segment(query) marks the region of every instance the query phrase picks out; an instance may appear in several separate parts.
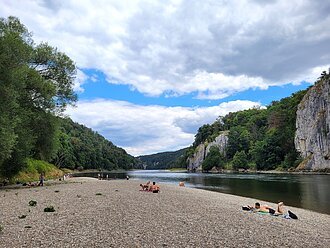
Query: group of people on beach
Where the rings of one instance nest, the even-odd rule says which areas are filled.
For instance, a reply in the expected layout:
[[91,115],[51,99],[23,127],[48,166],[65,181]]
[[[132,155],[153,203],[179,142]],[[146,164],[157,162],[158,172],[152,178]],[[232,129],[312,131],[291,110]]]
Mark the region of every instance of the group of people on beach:
[[142,191],[146,191],[155,193],[159,193],[160,192],[160,188],[159,185],[156,184],[156,182],[153,182],[152,185],[150,181],[149,181],[145,184],[140,184],[141,190]]

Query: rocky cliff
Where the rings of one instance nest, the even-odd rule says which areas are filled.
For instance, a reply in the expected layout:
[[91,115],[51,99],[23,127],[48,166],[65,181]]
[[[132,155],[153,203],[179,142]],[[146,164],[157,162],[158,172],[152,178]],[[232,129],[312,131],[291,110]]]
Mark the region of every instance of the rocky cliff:
[[308,91],[301,102],[298,106],[296,124],[295,147],[304,159],[304,160],[298,167],[298,169],[313,170],[319,170],[330,169],[330,78],[328,73]]
[[228,141],[228,131],[223,131],[225,132],[221,132],[221,134],[216,137],[214,141],[210,142],[211,143],[206,142],[199,145],[196,147],[195,152],[192,157],[188,158],[188,171],[201,171],[202,169],[202,164],[205,158],[209,152],[211,147],[214,146],[218,147],[221,153],[225,153],[225,149],[227,145]]

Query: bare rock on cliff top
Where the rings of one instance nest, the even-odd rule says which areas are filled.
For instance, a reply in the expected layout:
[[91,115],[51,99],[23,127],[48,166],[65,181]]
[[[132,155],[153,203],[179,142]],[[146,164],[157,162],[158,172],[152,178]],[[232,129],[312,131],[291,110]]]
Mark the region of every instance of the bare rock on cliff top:
[[326,76],[310,88],[298,106],[296,124],[295,147],[304,159],[304,160],[298,167],[298,169],[315,170],[321,170],[330,169],[330,76],[326,74]]

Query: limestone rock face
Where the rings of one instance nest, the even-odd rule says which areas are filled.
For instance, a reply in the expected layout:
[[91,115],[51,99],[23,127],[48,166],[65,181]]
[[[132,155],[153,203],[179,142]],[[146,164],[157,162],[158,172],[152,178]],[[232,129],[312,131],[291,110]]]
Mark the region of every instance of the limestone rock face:
[[217,136],[213,142],[208,143],[206,142],[197,146],[196,150],[193,156],[188,159],[189,164],[188,165],[188,171],[202,171],[202,164],[205,158],[209,152],[211,147],[214,146],[218,147],[218,148],[221,153],[225,153],[225,149],[227,145],[228,141],[228,130],[227,132],[223,132],[219,135]]
[[218,136],[214,139],[216,140],[212,142],[207,145],[206,150],[206,156],[209,152],[211,147],[214,146],[218,147],[219,151],[224,154],[225,153],[225,149],[227,145],[228,141],[228,133],[230,132],[226,131],[228,132],[223,132]]
[[298,106],[296,124],[295,147],[304,159],[304,160],[298,167],[298,169],[316,170],[329,169],[330,167],[330,79],[328,78],[319,82],[308,91]]
[[198,145],[193,156],[188,158],[188,171],[200,171],[202,170],[201,166],[206,156],[205,153],[205,145],[203,144],[199,144],[201,145]]

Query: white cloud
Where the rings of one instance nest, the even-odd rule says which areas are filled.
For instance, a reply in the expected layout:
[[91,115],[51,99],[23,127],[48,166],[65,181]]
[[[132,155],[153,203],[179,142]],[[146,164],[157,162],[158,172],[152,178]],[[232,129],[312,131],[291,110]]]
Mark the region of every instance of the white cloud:
[[299,84],[303,81],[311,82],[315,82],[320,76],[323,71],[327,71],[328,72],[330,68],[330,64],[326,65],[320,66],[312,68],[311,68],[301,75],[297,75],[292,81],[293,84]]
[[136,105],[128,102],[99,99],[91,101],[80,101],[76,108],[69,108],[66,113],[74,120],[87,126],[97,131],[102,135],[116,144],[122,147],[131,154],[135,155],[148,154],[163,151],[174,150],[189,146],[193,142],[195,133],[200,126],[207,123],[213,123],[218,116],[223,116],[230,112],[251,108],[255,106],[260,106],[258,102],[244,101],[236,101],[221,103],[219,106],[190,108],[186,107],[167,107],[155,105],[149,106]]
[[13,0],[1,2],[0,15],[4,17],[11,15],[18,16],[34,34],[36,41],[47,41],[66,53],[75,60],[80,68],[93,68],[104,72],[112,83],[126,84],[147,95],[154,96],[162,94],[173,96],[196,92],[200,99],[218,99],[251,88],[259,88],[264,89],[271,85],[278,85],[290,83],[296,80],[315,80],[314,69],[328,64],[330,56],[330,1],[291,0],[256,1],[221,1],[211,0],[199,1],[181,0],[153,1],[143,0],[137,1],[129,0],[123,1],[111,0],[68,0],[64,1],[46,0],[31,1]]
[[[82,86],[89,78],[84,72],[78,69],[77,72],[77,73],[74,83],[73,90],[76,92],[84,92],[84,88],[83,90]],[[91,78],[92,81],[95,78]]]

